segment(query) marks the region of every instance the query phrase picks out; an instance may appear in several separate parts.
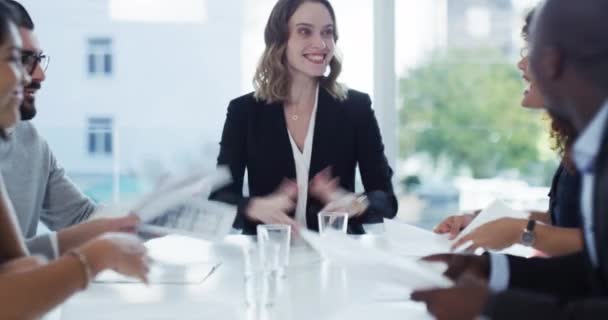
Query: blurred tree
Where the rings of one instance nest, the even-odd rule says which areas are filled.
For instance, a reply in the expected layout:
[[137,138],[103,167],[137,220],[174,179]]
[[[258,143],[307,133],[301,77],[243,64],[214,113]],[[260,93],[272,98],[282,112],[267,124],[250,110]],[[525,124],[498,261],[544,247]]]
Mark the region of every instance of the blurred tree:
[[523,109],[520,105],[523,87],[521,76],[515,66],[499,53],[489,50],[478,49],[452,51],[442,54],[433,55],[427,63],[409,72],[400,82],[401,99],[400,116],[400,148],[403,157],[418,152],[426,152],[436,161],[447,156],[455,170],[464,167],[470,168],[476,178],[492,177],[502,170],[513,168],[524,169],[539,161],[540,151],[538,142],[545,127],[541,119],[541,113]]

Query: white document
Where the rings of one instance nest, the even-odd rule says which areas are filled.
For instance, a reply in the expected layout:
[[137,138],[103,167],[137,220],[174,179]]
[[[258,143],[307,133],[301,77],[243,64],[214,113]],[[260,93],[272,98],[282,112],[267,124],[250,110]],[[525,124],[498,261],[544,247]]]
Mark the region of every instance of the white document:
[[[501,201],[495,201],[488,207],[477,215],[466,228],[464,228],[454,241],[456,241],[477,228],[485,224],[496,220],[502,218],[529,219],[529,213],[515,210],[509,207]],[[536,254],[536,252],[533,248],[524,246],[519,244],[515,244],[510,247],[498,252],[504,254],[508,254],[525,257],[530,257]]]
[[[221,262],[218,258],[211,258],[207,253],[213,245],[209,242],[187,237],[177,236],[172,235],[164,237],[152,239],[144,244],[148,251],[148,255],[151,261],[148,277],[150,283],[167,284],[198,284],[202,282],[206,279],[220,266]],[[139,282],[139,280],[124,276],[112,271],[106,271],[99,274],[94,281],[99,282],[122,283],[132,283]]]
[[[455,240],[449,240],[447,234],[440,235],[428,230],[422,229],[396,220],[384,219],[387,240],[392,251],[399,255],[404,256],[422,257],[434,254],[451,252],[451,246],[459,239],[486,223],[505,217],[521,219],[528,219],[528,213],[512,209],[500,201],[495,201],[478,215],[466,228],[462,230]],[[535,254],[534,249],[517,244],[499,252],[509,254],[520,256],[529,257]],[[464,248],[468,246],[466,244],[461,247]]]
[[219,241],[232,232],[232,226],[236,216],[236,207],[219,202],[193,198],[187,200],[180,204],[175,208],[165,211],[161,216],[138,227],[140,231],[163,235],[174,234],[193,237],[211,241]]
[[166,182],[160,187],[136,200],[129,203],[122,203],[102,208],[100,212],[95,212],[95,217],[114,216],[117,212],[123,214],[127,212],[137,214],[143,222],[138,230],[159,235],[176,234],[191,236],[213,241],[221,239],[226,235],[230,233],[232,225],[236,216],[236,207],[223,203],[207,200],[210,193],[230,182],[231,178],[229,170],[223,166],[212,173],[205,175],[199,173]]
[[394,255],[389,252],[366,247],[356,240],[349,237],[343,233],[331,230],[327,231],[321,236],[317,233],[306,230],[300,230],[301,237],[326,258],[330,260],[344,265],[356,271],[360,271],[362,276],[368,279],[372,279],[377,282],[401,286],[405,289],[411,289],[444,288],[453,286],[453,282],[442,274],[444,270],[443,268],[430,268],[429,265],[436,265],[436,263],[423,262],[416,259],[410,259]]
[[148,221],[158,217],[176,206],[189,201],[194,198],[207,198],[211,192],[231,182],[231,177],[228,168],[221,167],[209,175],[200,174],[200,173],[172,180],[164,184],[156,190],[142,197],[135,206],[133,212],[137,213],[143,221]]
[[[148,274],[148,281],[152,284],[200,284],[207,278],[219,267],[220,263],[202,263],[182,265],[183,264],[172,264],[154,261],[150,265],[150,270]],[[103,283],[137,283],[141,282],[140,280],[124,276],[111,270],[106,270],[98,275],[93,281]]]
[[456,238],[455,240],[459,239],[466,235],[480,226],[489,222],[502,218],[528,219],[529,213],[524,212],[515,210],[509,207],[501,201],[495,201],[489,206],[478,214],[471,222],[468,226],[463,229]]
[[422,257],[439,253],[450,253],[452,242],[448,238],[448,234],[440,235],[428,230],[413,226],[395,219],[384,219],[385,234],[390,246],[390,250],[401,256]]

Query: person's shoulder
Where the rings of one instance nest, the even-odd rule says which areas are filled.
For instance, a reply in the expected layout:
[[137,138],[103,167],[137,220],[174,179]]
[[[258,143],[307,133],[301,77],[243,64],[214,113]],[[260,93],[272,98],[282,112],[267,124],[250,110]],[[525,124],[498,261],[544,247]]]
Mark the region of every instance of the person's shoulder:
[[370,97],[367,93],[353,89],[348,89],[345,101],[346,104],[351,104],[360,106],[364,107],[365,106],[371,106],[371,101]]
[[235,98],[230,101],[230,107],[237,108],[244,108],[256,105],[263,104],[263,102],[257,99],[254,92],[251,92]]
[[234,115],[238,115],[245,116],[251,113],[252,110],[256,110],[259,107],[265,105],[265,102],[262,101],[255,97],[254,91],[238,97],[231,100],[228,107],[228,113]]
[[352,111],[359,110],[371,107],[371,100],[368,94],[354,89],[346,88],[344,90],[344,96],[341,97],[331,93],[329,90],[324,88],[320,96],[321,101],[330,102],[335,105],[344,107],[345,109],[354,110]]
[[15,132],[14,133],[21,142],[28,143],[36,142],[42,140],[43,140],[38,131],[34,125],[31,121],[19,121],[14,128]]
[[52,152],[46,140],[43,136],[41,136],[34,124],[30,121],[20,121],[15,127],[14,136],[15,134],[15,142],[22,148],[26,149],[29,157],[47,156],[51,155]]
[[371,100],[368,94],[361,91],[350,89],[346,90],[346,98],[340,102],[341,107],[342,105],[343,112],[345,112],[356,118],[365,117],[369,116],[372,111],[371,106]]

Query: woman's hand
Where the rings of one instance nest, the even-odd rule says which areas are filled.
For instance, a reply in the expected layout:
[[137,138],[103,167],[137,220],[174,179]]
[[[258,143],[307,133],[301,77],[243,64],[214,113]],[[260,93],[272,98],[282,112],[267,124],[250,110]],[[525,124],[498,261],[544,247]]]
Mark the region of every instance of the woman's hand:
[[469,225],[471,221],[475,218],[476,214],[464,214],[458,215],[451,216],[445,219],[438,225],[434,228],[433,232],[440,234],[444,234],[449,233],[449,239],[451,240],[455,239],[462,229]]
[[90,264],[91,270],[94,275],[106,269],[110,269],[127,276],[133,277],[141,280],[142,282],[147,283],[147,275],[149,270],[146,249],[138,238],[130,234],[118,233],[108,233],[92,240],[79,248],[80,252],[86,257]]
[[472,241],[472,245],[465,249],[468,251],[473,251],[480,247],[485,249],[496,250],[502,250],[511,246],[514,244],[519,243],[522,233],[526,226],[527,220],[523,219],[507,218],[501,218],[482,225],[457,241],[453,244],[452,249],[457,248],[469,241]]
[[331,212],[345,212],[349,214],[349,217],[354,217],[360,215],[366,210],[368,203],[363,203],[359,201],[356,194],[346,191],[339,187],[339,178],[332,177],[331,167],[327,167],[316,175],[311,182],[309,188],[310,194],[314,197],[320,200],[325,207],[320,211]]
[[339,178],[334,178],[332,175],[332,171],[331,167],[327,167],[318,173],[312,180],[309,185],[309,191],[310,195],[321,201],[324,206],[330,203],[335,201],[346,193],[346,192],[339,187]]
[[292,181],[285,180],[274,193],[268,196],[253,198],[250,202],[246,212],[248,218],[259,221],[265,224],[283,224],[290,225],[297,230],[299,228],[297,223],[287,214],[295,208],[295,202],[297,199],[297,184]]
[[60,252],[64,253],[83,244],[92,239],[105,233],[114,232],[118,232],[135,233],[137,226],[140,222],[140,218],[134,214],[130,214],[126,216],[114,218],[103,218],[93,219],[61,230],[57,232]]

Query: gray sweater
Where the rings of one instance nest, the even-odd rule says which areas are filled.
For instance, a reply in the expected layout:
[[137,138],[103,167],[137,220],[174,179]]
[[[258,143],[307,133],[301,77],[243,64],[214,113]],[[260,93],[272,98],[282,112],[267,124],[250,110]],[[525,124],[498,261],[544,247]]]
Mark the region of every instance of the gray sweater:
[[46,235],[35,237],[39,219],[47,225],[49,229],[55,231],[78,223],[87,219],[95,209],[95,204],[79,190],[65,174],[64,169],[59,166],[47,143],[38,133],[34,126],[28,121],[21,121],[13,129],[8,131],[6,139],[0,139],[0,170],[5,182],[8,194],[15,209],[20,227],[27,241],[27,246],[31,253],[42,254],[50,258],[55,258],[57,246],[55,234]]

